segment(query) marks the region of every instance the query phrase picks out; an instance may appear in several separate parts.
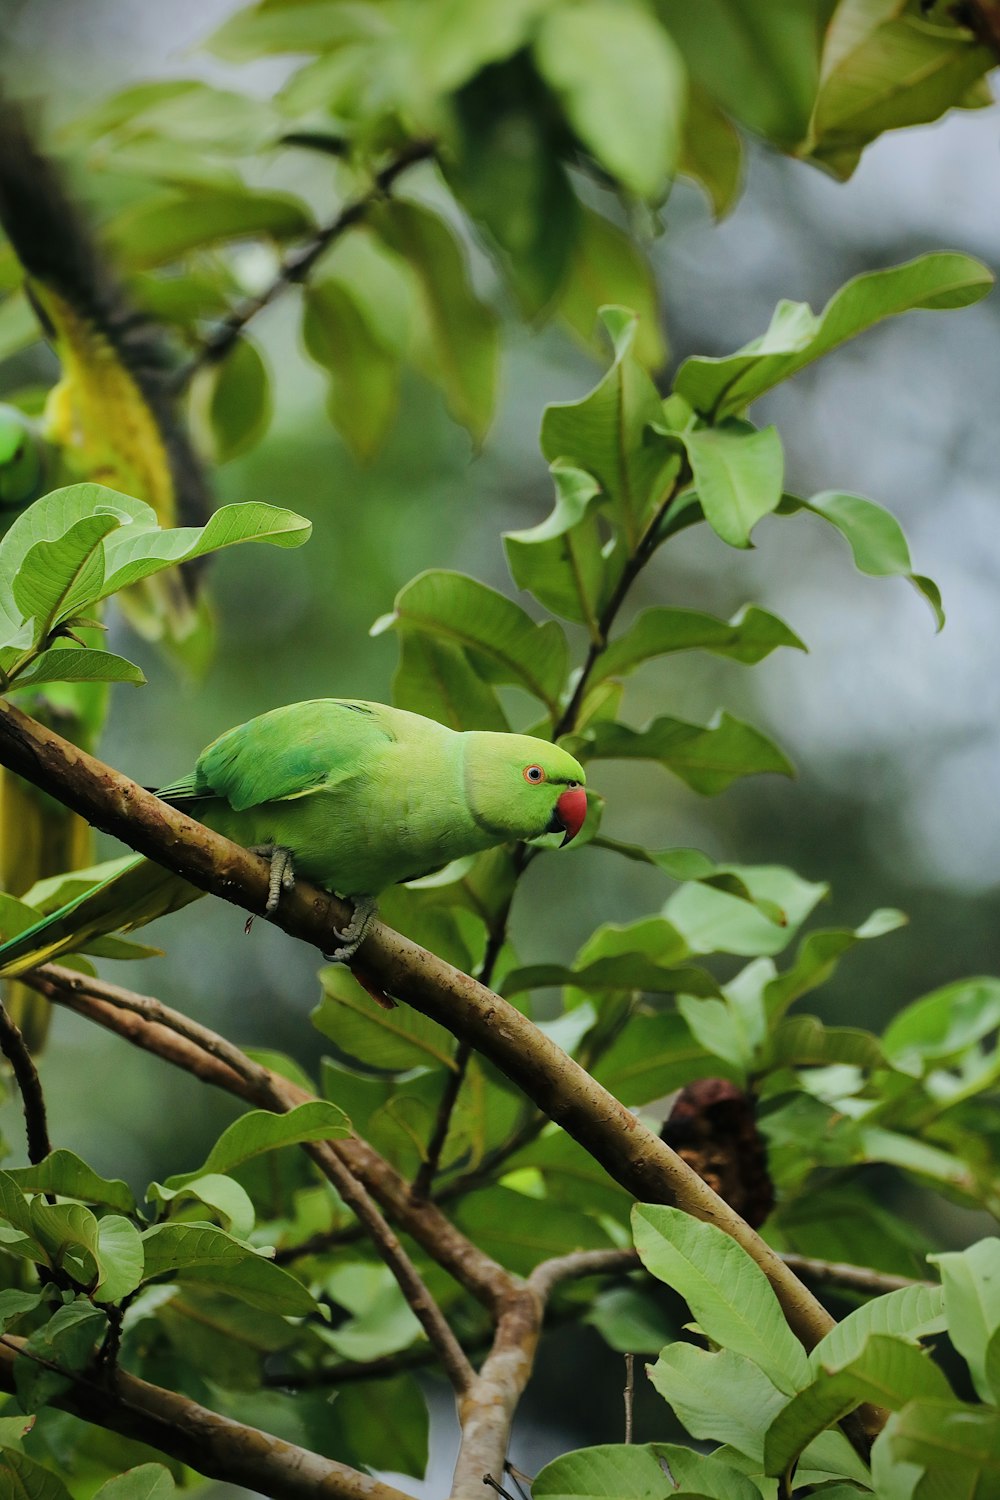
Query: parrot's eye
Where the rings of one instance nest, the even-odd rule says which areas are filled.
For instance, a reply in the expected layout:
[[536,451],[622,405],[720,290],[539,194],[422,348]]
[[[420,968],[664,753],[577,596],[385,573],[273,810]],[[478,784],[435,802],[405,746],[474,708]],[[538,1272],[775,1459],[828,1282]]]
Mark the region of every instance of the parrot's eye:
[[537,784],[543,782],[546,778],[546,774],[543,768],[535,763],[526,767],[523,772],[525,780],[533,784]]
[[567,783],[568,790],[575,790],[580,788],[581,784],[579,781],[572,780]]

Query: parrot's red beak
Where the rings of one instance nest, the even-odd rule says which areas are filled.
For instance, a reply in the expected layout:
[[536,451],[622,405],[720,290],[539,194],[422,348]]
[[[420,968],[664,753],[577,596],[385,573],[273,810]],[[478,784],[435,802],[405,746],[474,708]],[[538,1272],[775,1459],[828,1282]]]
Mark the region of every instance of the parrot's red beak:
[[557,799],[555,813],[564,831],[564,836],[560,847],[563,847],[578,834],[584,823],[587,812],[587,797],[583,786],[565,790]]

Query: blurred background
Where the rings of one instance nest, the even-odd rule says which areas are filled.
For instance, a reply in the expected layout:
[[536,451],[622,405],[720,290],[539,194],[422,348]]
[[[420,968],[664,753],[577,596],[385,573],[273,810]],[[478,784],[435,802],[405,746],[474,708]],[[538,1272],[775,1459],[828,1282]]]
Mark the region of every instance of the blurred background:
[[[940,636],[925,602],[904,582],[858,576],[842,539],[812,516],[759,524],[752,552],[730,551],[704,526],[685,533],[651,568],[634,603],[673,602],[728,616],[749,600],[773,609],[805,639],[810,653],[780,652],[753,671],[713,658],[648,665],[629,684],[632,723],[663,712],[704,721],[720,704],[771,732],[797,763],[798,779],[752,778],[707,801],[654,767],[601,766],[606,832],[663,845],[693,845],[725,861],[785,864],[832,885],[822,925],[857,925],[875,905],[903,907],[911,925],[849,958],[811,1006],[825,1019],[877,1028],[902,1004],[955,976],[1000,970],[1000,672],[1000,520],[997,515],[996,400],[1000,300],[960,312],[910,314],[869,333],[756,405],[755,422],[775,421],[786,442],[788,487],[801,495],[832,487],[870,496],[900,517],[918,570],[940,584],[949,621]],[[119,625],[117,645],[145,667],[147,688],[118,688],[103,756],[146,785],[177,777],[214,734],[274,705],[312,696],[388,697],[396,646],[367,632],[421,567],[455,567],[510,591],[499,533],[537,523],[551,508],[550,481],[536,441],[544,404],[576,398],[593,385],[600,368],[561,332],[506,324],[501,409],[479,454],[428,385],[410,379],[395,432],[371,466],[359,466],[324,418],[322,378],[299,350],[293,294],[258,318],[254,330],[279,378],[267,439],[214,476],[218,500],[260,499],[302,511],[314,521],[314,540],[299,552],[241,548],[213,564],[220,648],[205,683],[184,681]],[[730,219],[714,226],[704,196],[684,182],[672,192],[652,254],[666,317],[671,369],[689,353],[723,354],[764,330],[779,298],[806,300],[816,309],[850,276],[936,248],[962,249],[996,266],[1000,244],[1000,118],[982,109],[877,140],[848,184],[751,146],[745,191]],[[182,73],[269,91],[285,73],[281,63],[230,68],[196,49],[232,8],[229,0],[178,0],[163,10],[131,0],[0,0],[4,74],[56,124],[99,95],[136,80]],[[53,1140],[136,1185],[196,1163],[231,1111],[228,1102],[64,1013],[43,1061]],[[247,939],[240,913],[203,901],[158,930],[169,954],[117,973],[245,1043],[290,1051],[308,1068],[319,1052],[307,1015],[318,998],[313,955],[260,922]],[[657,908],[671,888],[659,873],[587,849],[532,867],[514,915],[522,960],[568,958],[599,920],[629,920]],[[514,1459],[530,1472],[561,1446],[619,1437],[620,1367],[594,1334],[563,1331],[552,1338],[533,1385]],[[595,1380],[575,1396],[576,1434],[546,1430],[561,1402],[561,1360],[591,1360]],[[0,370],[0,396],[33,375],[21,358]],[[959,1212],[942,1207],[938,1235],[968,1237]],[[20,1160],[20,1125],[9,1103],[0,1124]],[[473,262],[481,291],[496,293],[485,257]],[[441,1493],[433,1473],[420,1493]]]

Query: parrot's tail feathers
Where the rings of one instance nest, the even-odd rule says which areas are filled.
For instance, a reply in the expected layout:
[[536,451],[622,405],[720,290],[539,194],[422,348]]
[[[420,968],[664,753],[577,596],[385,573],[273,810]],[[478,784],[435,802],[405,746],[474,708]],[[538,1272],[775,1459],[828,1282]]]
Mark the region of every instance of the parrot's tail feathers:
[[84,893],[0,946],[0,977],[12,978],[30,969],[70,952],[83,951],[94,940],[113,932],[130,930],[177,909],[200,896],[202,892],[171,872],[140,856],[125,869]]

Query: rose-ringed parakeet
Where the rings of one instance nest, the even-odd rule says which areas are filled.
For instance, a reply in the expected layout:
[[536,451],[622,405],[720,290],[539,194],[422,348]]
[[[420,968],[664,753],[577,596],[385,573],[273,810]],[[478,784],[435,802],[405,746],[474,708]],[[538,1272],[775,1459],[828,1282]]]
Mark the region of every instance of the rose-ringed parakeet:
[[[173,409],[168,361],[159,329],[130,305],[51,161],[37,148],[19,107],[0,99],[0,222],[24,272],[25,291],[61,364],[61,376],[37,421],[11,405],[0,404],[0,533],[33,501],[57,486],[92,479],[147,501],[163,526],[204,523],[210,508],[200,466]],[[0,768],[0,888],[20,897],[40,880],[89,863],[90,831],[82,819]],[[120,596],[125,610],[142,634],[172,642],[183,657],[199,652],[208,620],[196,602],[193,576],[172,571]],[[105,687],[100,684],[63,685],[34,695],[29,710],[78,744],[89,747],[103,719]],[[17,986],[6,986],[7,1007],[35,1051],[43,1042],[50,1008]]]
[[[564,844],[577,835],[586,817],[585,771],[563,748],[531,736],[485,731],[457,732],[420,715],[375,703],[323,698],[276,709],[225,733],[205,749],[190,775],[160,790],[159,795],[234,841],[268,855],[271,861],[270,912],[294,873],[354,902],[355,914],[332,958],[346,961],[360,944],[379,893],[394,883],[416,878],[453,860],[511,841],[562,832]],[[112,932],[135,928],[204,894],[179,877],[140,857],[109,879],[0,947],[0,975],[15,975]]]

